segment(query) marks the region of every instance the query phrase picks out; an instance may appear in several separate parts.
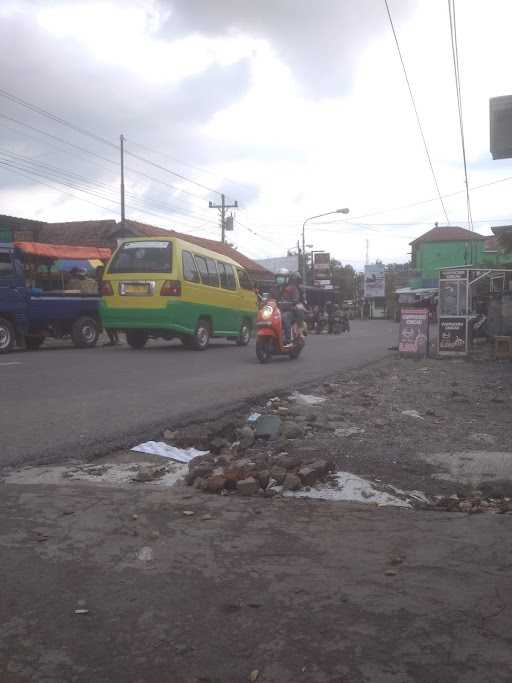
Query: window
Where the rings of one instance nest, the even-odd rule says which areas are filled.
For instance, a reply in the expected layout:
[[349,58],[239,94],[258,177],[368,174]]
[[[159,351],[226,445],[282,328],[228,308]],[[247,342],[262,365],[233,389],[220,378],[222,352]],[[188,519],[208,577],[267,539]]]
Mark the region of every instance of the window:
[[243,289],[252,291],[253,290],[253,286],[249,277],[246,271],[242,270],[238,270],[238,277],[241,289],[242,288]]
[[172,269],[172,242],[160,240],[147,240],[149,241],[129,242],[123,243],[112,259],[109,269],[109,273],[170,273]]
[[187,251],[183,251],[182,255],[183,269],[183,276],[185,280],[195,283],[199,283],[200,279],[196,264],[193,257],[191,253]]
[[9,253],[0,253],[0,277],[8,277],[14,275],[14,270],[10,255]]
[[209,279],[208,284],[211,286],[219,287],[219,275],[217,269],[217,265],[215,260],[211,258],[206,258],[206,261],[208,269]]
[[200,277],[202,284],[209,284],[208,267],[207,269],[206,259],[203,257],[195,255],[195,262],[199,271]]
[[236,290],[236,281],[234,273],[234,269],[231,265],[218,261],[217,265],[220,277],[221,288],[232,290]]

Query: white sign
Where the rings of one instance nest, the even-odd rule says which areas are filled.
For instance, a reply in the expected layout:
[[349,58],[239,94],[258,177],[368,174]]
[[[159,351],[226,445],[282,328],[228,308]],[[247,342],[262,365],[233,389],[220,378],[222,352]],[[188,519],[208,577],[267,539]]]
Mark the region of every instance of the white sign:
[[366,265],[365,267],[364,284],[364,298],[385,298],[385,269],[384,264],[376,263],[378,264]]

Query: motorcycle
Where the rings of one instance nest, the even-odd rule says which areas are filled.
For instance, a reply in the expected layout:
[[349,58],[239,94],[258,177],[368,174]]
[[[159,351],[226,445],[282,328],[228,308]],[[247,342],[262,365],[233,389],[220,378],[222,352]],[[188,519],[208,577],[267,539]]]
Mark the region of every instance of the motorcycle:
[[276,300],[267,300],[260,308],[258,312],[256,324],[257,331],[256,342],[256,354],[258,359],[261,363],[265,363],[269,361],[273,355],[287,355],[292,359],[298,358],[304,346],[305,341],[299,324],[296,319],[292,324],[291,329],[291,342],[284,344],[284,332],[281,313]]
[[318,316],[315,327],[315,333],[318,334],[322,334],[328,327],[328,322],[329,322],[327,313],[326,313],[321,312]]

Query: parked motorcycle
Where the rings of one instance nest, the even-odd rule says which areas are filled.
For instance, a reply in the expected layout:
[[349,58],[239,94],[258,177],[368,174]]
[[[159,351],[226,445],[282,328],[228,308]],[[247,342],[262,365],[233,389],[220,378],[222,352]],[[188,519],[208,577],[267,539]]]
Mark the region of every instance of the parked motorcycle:
[[294,321],[291,327],[291,342],[284,344],[284,331],[281,313],[276,301],[268,299],[260,308],[258,312],[256,324],[257,331],[256,342],[256,354],[258,359],[261,363],[265,363],[269,361],[273,355],[287,355],[292,359],[298,358],[304,346],[305,341],[298,322]]
[[328,327],[328,317],[327,313],[322,312],[318,316],[315,327],[315,333],[318,334],[322,334]]

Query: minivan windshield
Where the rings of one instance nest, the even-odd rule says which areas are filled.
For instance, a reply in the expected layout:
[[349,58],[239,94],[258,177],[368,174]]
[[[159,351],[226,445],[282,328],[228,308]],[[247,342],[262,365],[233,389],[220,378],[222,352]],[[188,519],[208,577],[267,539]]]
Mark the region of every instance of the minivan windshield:
[[147,241],[141,241],[127,242],[123,243],[114,256],[109,267],[109,273],[113,274],[128,273],[170,273],[172,269],[172,242],[160,240],[149,240]]

